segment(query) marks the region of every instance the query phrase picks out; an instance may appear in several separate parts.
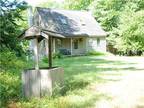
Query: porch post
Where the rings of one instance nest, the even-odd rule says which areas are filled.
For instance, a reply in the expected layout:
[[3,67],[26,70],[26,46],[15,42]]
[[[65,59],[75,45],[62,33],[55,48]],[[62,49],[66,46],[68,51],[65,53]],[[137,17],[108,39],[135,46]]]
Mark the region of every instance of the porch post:
[[49,42],[48,40],[49,46],[48,45],[49,49],[49,68],[53,67],[52,66],[52,47],[51,49],[52,43],[52,38],[49,34]]
[[49,47],[48,43],[48,39],[45,39],[45,43],[46,55],[50,54],[49,53],[49,52],[48,45]]
[[71,54],[72,56],[72,51],[73,47],[72,43],[73,39],[71,37]]
[[53,38],[53,53],[55,53],[55,38]]
[[39,68],[39,62],[38,64],[39,60],[38,49],[38,39],[36,39],[38,38],[34,39],[34,55],[35,65],[35,69],[38,70]]

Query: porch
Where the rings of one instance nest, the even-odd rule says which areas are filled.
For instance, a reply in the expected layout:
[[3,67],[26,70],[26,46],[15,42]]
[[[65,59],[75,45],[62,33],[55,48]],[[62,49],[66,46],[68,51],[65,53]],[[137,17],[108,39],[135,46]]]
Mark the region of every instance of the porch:
[[86,44],[86,38],[84,37],[78,37],[74,38],[58,38],[60,39],[53,38],[52,43],[52,45],[53,53],[59,52],[58,51],[65,55],[82,55],[86,53],[86,47],[87,49]]

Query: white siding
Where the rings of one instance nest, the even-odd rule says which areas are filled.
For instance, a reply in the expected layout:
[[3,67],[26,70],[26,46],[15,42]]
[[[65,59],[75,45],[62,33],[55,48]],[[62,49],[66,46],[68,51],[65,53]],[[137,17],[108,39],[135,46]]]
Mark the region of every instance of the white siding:
[[[93,37],[91,38],[87,38],[86,45],[87,51],[93,51],[106,52],[106,41],[105,37],[98,37],[94,38]],[[99,44],[97,43],[97,39],[99,38],[100,42],[99,40]]]

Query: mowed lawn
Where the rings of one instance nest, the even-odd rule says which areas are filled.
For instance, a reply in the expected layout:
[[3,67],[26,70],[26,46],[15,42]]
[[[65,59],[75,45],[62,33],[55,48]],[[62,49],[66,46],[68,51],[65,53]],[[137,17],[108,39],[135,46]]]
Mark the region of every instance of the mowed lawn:
[[[64,68],[64,78],[65,84],[63,88],[62,89],[63,91],[61,95],[55,91],[54,95],[50,98],[49,97],[38,99],[34,99],[27,101],[22,101],[17,103],[18,107],[33,108],[144,108],[144,58],[142,57],[126,57],[106,56],[82,56],[78,57],[68,57],[61,59],[55,59],[54,62],[54,66],[60,66]],[[48,64],[43,63],[42,66],[46,66]]]

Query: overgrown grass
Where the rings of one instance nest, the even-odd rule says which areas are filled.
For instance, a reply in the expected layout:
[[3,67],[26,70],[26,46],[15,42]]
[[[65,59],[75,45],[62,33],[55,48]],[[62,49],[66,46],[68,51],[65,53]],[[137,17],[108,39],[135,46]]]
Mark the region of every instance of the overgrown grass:
[[[21,90],[19,90],[20,92],[17,92],[17,95],[21,97],[16,99],[18,99],[19,100],[9,100],[12,104],[21,108],[89,108],[93,106],[97,101],[98,100],[102,98],[108,98],[110,97],[96,92],[90,88],[90,85],[94,83],[97,84],[104,83],[109,80],[107,80],[102,77],[100,77],[108,71],[114,71],[114,72],[115,73],[110,72],[108,75],[112,74],[113,75],[119,75],[119,73],[115,72],[115,70],[119,70],[118,69],[111,67],[113,68],[101,68],[98,66],[110,65],[108,64],[115,65],[119,65],[124,64],[124,63],[117,61],[113,61],[107,60],[93,56],[83,56],[79,57],[66,57],[62,59],[55,59],[53,62],[53,66],[59,66],[64,68],[64,82],[63,93],[61,94],[56,94],[51,97],[44,97],[40,99],[36,99],[36,98],[28,100],[22,99],[21,95]],[[40,66],[45,67],[49,64],[42,62]],[[20,85],[16,85],[15,84],[16,88],[20,89]],[[20,76],[19,76],[17,81],[20,82]],[[15,81],[14,79],[13,83]],[[16,104],[13,104],[15,103],[16,101]]]

